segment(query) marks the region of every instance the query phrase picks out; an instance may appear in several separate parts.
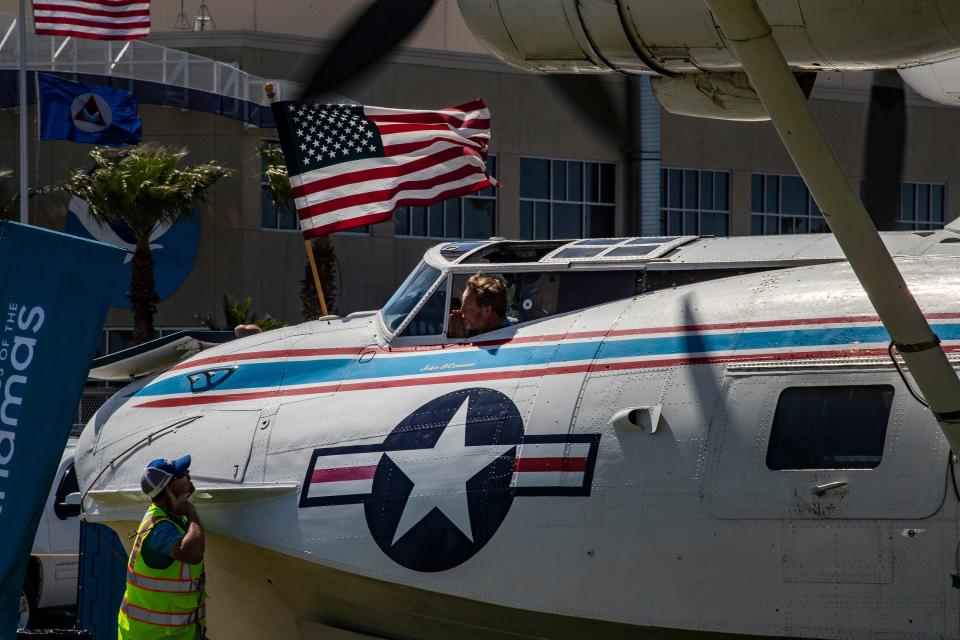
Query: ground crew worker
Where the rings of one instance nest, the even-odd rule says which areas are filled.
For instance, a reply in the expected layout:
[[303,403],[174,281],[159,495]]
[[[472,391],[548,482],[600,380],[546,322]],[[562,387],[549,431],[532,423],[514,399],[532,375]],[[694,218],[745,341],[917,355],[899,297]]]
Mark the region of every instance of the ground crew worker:
[[195,640],[205,638],[205,577],[203,560],[205,541],[204,532],[195,507],[188,499],[194,489],[189,472],[191,457],[187,455],[173,460],[156,459],[147,465],[141,479],[141,489],[151,499],[151,503],[137,531],[128,563],[126,589],[119,612],[118,623],[119,640],[149,640],[156,639]]

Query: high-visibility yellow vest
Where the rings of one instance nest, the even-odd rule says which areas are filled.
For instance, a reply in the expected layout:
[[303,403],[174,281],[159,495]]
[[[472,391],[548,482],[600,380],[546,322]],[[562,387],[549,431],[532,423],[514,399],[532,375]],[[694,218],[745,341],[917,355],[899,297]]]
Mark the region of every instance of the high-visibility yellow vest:
[[166,520],[172,523],[182,534],[186,533],[185,523],[152,503],[138,529],[127,567],[126,591],[121,604],[118,619],[118,640],[145,640],[162,639],[193,640],[205,637],[205,575],[203,562],[191,565],[175,559],[167,568],[158,569],[148,566],[141,556],[141,546],[146,537],[159,522]]

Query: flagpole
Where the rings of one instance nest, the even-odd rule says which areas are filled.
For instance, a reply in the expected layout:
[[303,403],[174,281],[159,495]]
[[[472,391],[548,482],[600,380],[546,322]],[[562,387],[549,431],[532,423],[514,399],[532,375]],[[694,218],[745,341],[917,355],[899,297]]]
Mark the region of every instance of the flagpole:
[[[321,310],[322,316],[327,316],[328,312],[315,258],[313,250],[313,244],[312,240],[304,240],[305,248],[309,265],[311,269],[314,283],[316,289]],[[272,82],[264,84],[264,90],[270,104],[274,103],[276,98]]]
[[25,224],[29,223],[28,193],[28,174],[29,170],[28,143],[27,101],[26,78],[26,0],[19,0],[18,32],[18,45],[19,71],[18,76],[19,84],[18,88],[19,98],[19,144],[20,150],[19,167],[20,221]]

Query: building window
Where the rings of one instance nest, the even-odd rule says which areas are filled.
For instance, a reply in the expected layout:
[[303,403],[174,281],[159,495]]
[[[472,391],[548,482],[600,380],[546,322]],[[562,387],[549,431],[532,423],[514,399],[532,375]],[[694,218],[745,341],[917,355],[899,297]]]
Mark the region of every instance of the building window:
[[855,386],[795,387],[785,389],[779,397],[771,431],[766,460],[767,467],[772,470],[861,469],[875,469],[881,462],[894,393],[893,387],[888,385],[863,385]]
[[683,235],[703,235],[724,236],[729,235],[729,171],[716,171],[663,168],[661,172],[661,234],[675,236]]
[[609,163],[569,160],[557,160],[522,157],[520,171],[520,239],[605,238],[615,236],[616,171],[614,163]]
[[823,216],[801,177],[789,175],[752,174],[752,195],[751,206],[753,235],[795,234],[800,233],[817,233],[830,231]]
[[[427,207],[414,206],[397,208],[395,216],[395,236],[434,238],[467,239],[486,239],[496,235],[497,208],[497,198],[495,189],[491,187],[469,195],[450,199]],[[492,177],[497,178],[497,158],[491,155],[487,160],[487,171]]]
[[[276,207],[273,202],[266,176],[267,161],[261,158],[261,228],[273,230],[300,230],[299,220],[295,210],[288,210]],[[338,233],[357,234],[370,234],[370,225],[364,225]],[[273,140],[264,140],[263,145],[268,146],[279,146],[279,141]]]
[[909,183],[901,183],[900,209],[896,225],[897,230],[910,230],[938,229],[944,227],[945,195],[945,185],[936,183]]

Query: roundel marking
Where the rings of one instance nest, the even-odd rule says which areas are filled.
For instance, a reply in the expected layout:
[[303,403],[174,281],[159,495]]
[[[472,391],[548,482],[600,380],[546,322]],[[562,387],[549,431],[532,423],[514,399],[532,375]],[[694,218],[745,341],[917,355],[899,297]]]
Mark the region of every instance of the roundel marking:
[[523,438],[523,421],[514,403],[501,392],[483,388],[472,388],[452,392],[428,402],[403,419],[384,441],[386,452],[380,459],[374,476],[370,495],[364,503],[365,517],[372,536],[383,552],[400,565],[417,571],[436,572],[455,567],[472,557],[489,541],[506,517],[514,498],[511,481],[517,458],[517,448]]
[[81,131],[88,133],[97,133],[108,128],[112,122],[112,110],[107,101],[99,95],[92,93],[85,93],[73,98],[70,111],[72,116],[74,126]]

